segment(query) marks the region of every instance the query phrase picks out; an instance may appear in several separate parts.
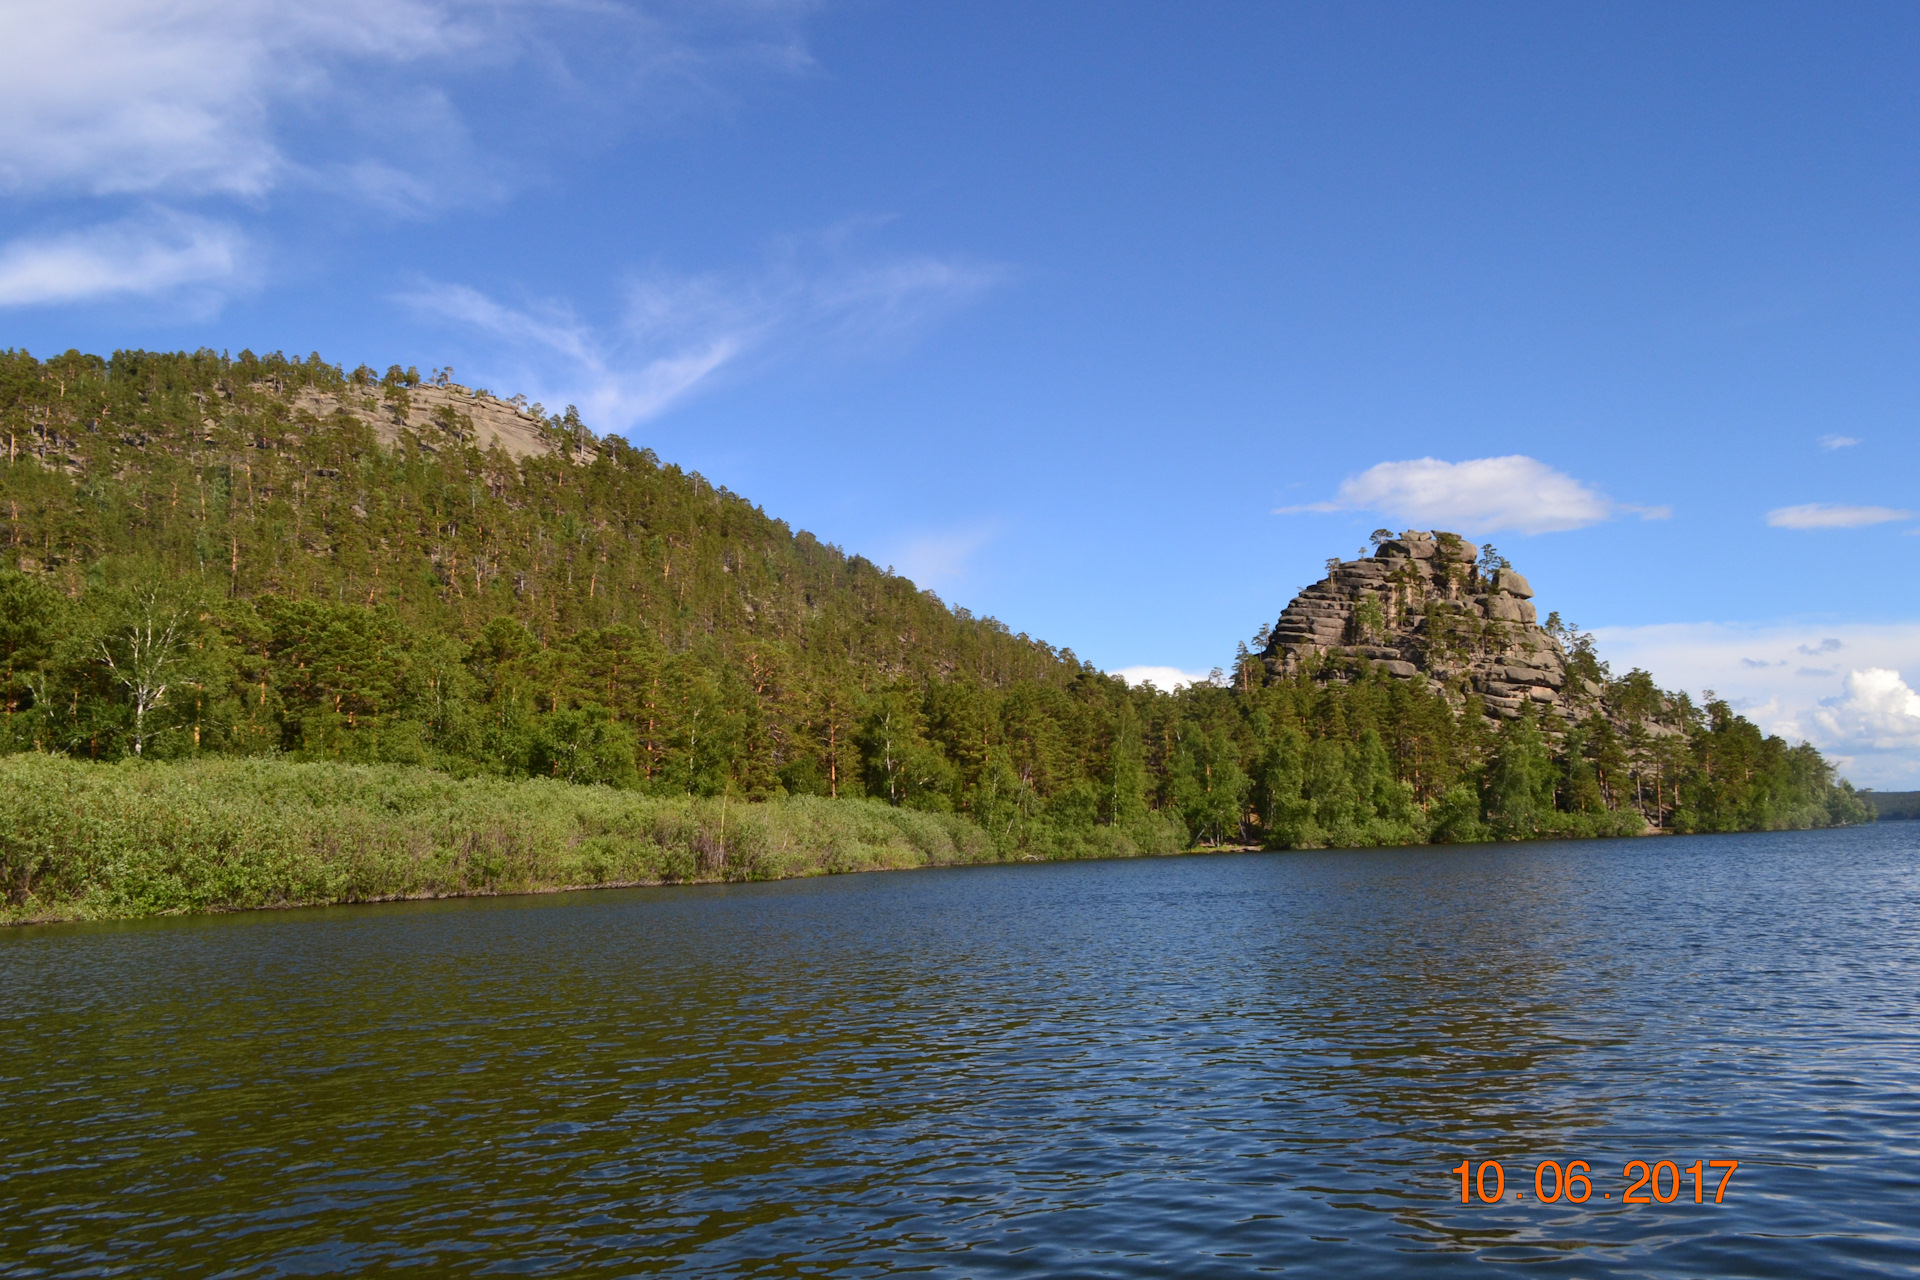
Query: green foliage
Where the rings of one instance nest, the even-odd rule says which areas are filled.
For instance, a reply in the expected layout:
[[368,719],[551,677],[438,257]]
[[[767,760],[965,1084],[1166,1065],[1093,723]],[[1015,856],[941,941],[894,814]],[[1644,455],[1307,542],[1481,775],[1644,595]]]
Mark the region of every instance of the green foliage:
[[1523,709],[1522,714],[1502,726],[1487,772],[1485,788],[1485,810],[1493,831],[1498,838],[1521,839],[1537,834],[1543,817],[1553,812],[1554,768],[1545,736],[1539,730],[1530,709]]
[[141,762],[101,765],[28,753],[0,759],[0,920],[106,917],[634,883],[742,880],[985,861],[997,855],[980,830],[967,821],[864,801],[835,803],[802,796],[755,806],[685,798],[658,799],[598,786],[574,786],[543,780],[458,779],[425,769],[212,759],[168,764]]
[[1674,816],[1675,830],[1691,832],[1798,829],[1875,820],[1873,807],[1845,783],[1834,784],[1830,765],[1809,745],[1790,747],[1777,737],[1764,736],[1752,723],[1734,714],[1724,701],[1710,698],[1704,711],[1704,722],[1693,734],[1693,748],[1678,785],[1681,798]]
[[[1075,657],[942,601],[617,438],[597,439],[572,411],[531,422],[550,452],[520,459],[477,448],[450,409],[432,435],[371,425],[421,391],[418,370],[341,370],[314,356],[70,352],[46,361],[0,352],[0,511],[8,520],[0,589],[0,752],[206,763],[211,757],[430,768],[471,783],[537,778],[661,801],[855,799],[977,827],[996,857],[1052,857],[1176,850],[1191,842],[1295,848],[1673,829],[1722,830],[1866,820],[1869,810],[1810,747],[1789,748],[1711,700],[1703,713],[1638,671],[1614,680],[1586,635],[1560,627],[1587,716],[1571,729],[1523,718],[1493,730],[1468,692],[1388,678],[1361,663],[1273,681],[1244,645],[1232,673],[1171,694],[1130,689]],[[1466,654],[1489,642],[1483,625],[1447,601],[1428,601],[1423,636],[1437,654]],[[1356,602],[1359,639],[1385,626],[1381,599]],[[316,417],[321,392],[365,407]],[[1481,568],[1505,565],[1488,546]]]

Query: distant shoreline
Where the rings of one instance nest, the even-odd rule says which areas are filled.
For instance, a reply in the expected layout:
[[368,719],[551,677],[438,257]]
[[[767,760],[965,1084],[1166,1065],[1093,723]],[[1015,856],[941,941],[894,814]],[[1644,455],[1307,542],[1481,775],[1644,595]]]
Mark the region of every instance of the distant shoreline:
[[1870,791],[1859,793],[1875,810],[1879,821],[1888,821],[1920,820],[1920,791],[1894,792],[1877,792]]
[[[1253,842],[1194,846],[1102,826],[1093,841],[1032,828],[1023,843],[996,843],[968,817],[893,807],[880,801],[789,797],[751,803],[717,798],[663,797],[539,779],[458,778],[422,768],[232,759],[106,765],[32,753],[0,758],[0,925],[26,925],[693,884],[745,883],[857,872],[1080,859],[1263,851]],[[1617,821],[1609,831],[1539,830],[1534,840],[1666,835],[1639,822]],[[1386,847],[1378,842],[1327,848]]]

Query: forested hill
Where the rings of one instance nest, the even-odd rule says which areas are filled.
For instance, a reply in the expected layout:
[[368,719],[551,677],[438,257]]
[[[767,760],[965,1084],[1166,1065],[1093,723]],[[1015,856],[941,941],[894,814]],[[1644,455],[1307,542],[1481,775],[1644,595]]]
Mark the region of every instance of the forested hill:
[[[560,415],[404,369],[346,371],[314,357],[118,352],[110,360],[74,353],[44,361],[0,353],[7,553],[0,573],[1,751],[51,751],[94,760],[223,754],[422,764],[460,774],[538,775],[662,794],[863,797],[971,818],[1003,853],[1055,856],[1250,841],[1281,847],[1816,825],[1871,816],[1813,749],[1767,737],[1720,702],[1696,708],[1681,695],[1650,697],[1644,672],[1616,678],[1591,652],[1582,671],[1608,715],[1542,717],[1521,699],[1504,722],[1484,714],[1501,692],[1454,679],[1442,665],[1413,681],[1357,649],[1331,682],[1325,661],[1273,670],[1243,646],[1230,677],[1169,694],[1134,688],[1038,641],[956,608],[617,438],[596,438],[570,409]],[[1450,644],[1490,643],[1455,627]]]
[[[822,666],[848,665],[871,673],[964,675],[995,686],[1030,680],[1061,684],[1082,669],[1072,656],[946,605],[908,581],[771,518],[747,501],[617,438],[597,440],[571,409],[558,416],[449,385],[423,385],[417,371],[343,371],[320,360],[117,352],[111,361],[72,353],[40,364],[16,352],[0,363],[0,402],[11,461],[30,457],[38,466],[8,476],[10,535],[23,571],[46,571],[72,596],[88,567],[109,556],[147,560],[222,597],[276,596],[386,607],[407,627],[470,633],[497,616],[515,616],[543,641],[598,628],[629,625],[674,651],[776,642]],[[503,417],[520,429],[484,430]]]

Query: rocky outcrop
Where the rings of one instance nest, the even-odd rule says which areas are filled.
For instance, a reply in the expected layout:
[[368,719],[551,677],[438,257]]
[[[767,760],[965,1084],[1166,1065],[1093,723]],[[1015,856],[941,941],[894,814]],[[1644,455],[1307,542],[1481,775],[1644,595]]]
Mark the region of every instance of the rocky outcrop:
[[1565,721],[1582,718],[1601,705],[1602,686],[1569,673],[1568,656],[1557,638],[1540,625],[1529,581],[1509,567],[1486,572],[1478,562],[1479,546],[1443,531],[1409,531],[1382,543],[1371,558],[1329,562],[1328,576],[1300,593],[1283,611],[1260,658],[1271,680],[1305,673],[1322,682],[1353,680],[1369,663],[1399,678],[1426,682],[1462,704],[1469,693],[1479,696],[1489,718],[1516,718],[1525,706]]
[[537,406],[527,406],[522,398],[508,401],[451,382],[419,385],[400,392],[378,386],[349,386],[337,391],[305,387],[291,396],[292,406],[323,420],[341,411],[368,423],[381,443],[390,447],[398,443],[403,427],[428,447],[442,440],[472,444],[483,452],[498,447],[515,459],[545,456],[566,456],[576,462],[590,462],[595,452],[590,446],[568,453],[559,437],[547,425]]

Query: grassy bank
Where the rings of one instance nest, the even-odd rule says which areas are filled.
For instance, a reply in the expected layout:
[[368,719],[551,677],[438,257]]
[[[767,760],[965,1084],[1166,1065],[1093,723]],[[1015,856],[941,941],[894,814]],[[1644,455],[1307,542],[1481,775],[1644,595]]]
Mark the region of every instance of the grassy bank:
[[31,753],[0,758],[0,922],[103,918],[435,896],[526,892],[574,886],[750,880],[988,861],[1001,857],[981,829],[960,817],[892,808],[882,803],[797,797],[759,804],[645,797],[632,792],[538,780],[460,779],[421,768],[213,759],[173,764],[95,764]]
[[[1017,816],[989,831],[964,816],[889,806],[883,802],[798,796],[754,803],[644,793],[534,778],[463,778],[421,767],[205,757],[190,761],[97,763],[32,752],[0,757],[0,925],[621,885],[742,881],[999,861],[1173,854],[1190,847],[1185,828],[1163,813],[1146,813],[1124,827]],[[1282,847],[1315,848],[1632,835],[1650,830],[1637,813],[1566,814],[1542,809],[1524,824],[1488,825],[1470,795],[1400,825],[1303,824]]]

